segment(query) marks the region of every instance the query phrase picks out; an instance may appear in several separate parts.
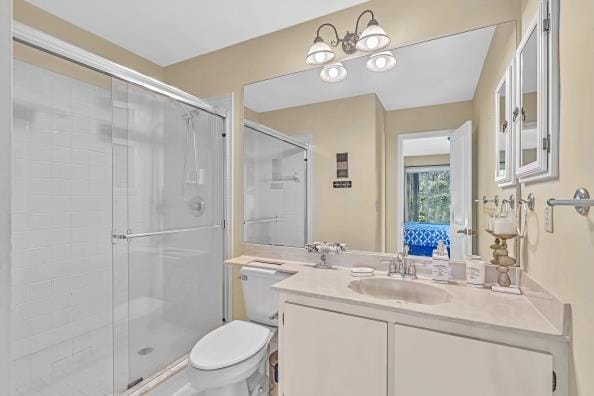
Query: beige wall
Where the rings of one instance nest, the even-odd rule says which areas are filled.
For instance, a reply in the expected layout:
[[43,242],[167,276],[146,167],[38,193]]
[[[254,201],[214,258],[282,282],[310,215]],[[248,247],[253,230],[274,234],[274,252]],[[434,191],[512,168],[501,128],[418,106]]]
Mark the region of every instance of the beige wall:
[[260,123],[260,113],[257,112],[247,107],[244,107],[244,117],[245,119],[253,122]]
[[[545,233],[543,227],[545,199],[553,197],[570,198],[577,187],[586,187],[594,193],[594,161],[593,157],[594,137],[592,130],[592,110],[594,106],[594,35],[594,3],[590,0],[561,0],[560,61],[561,99],[560,138],[560,167],[558,180],[521,186],[524,197],[531,192],[536,196],[536,209],[530,216],[527,237],[522,250],[524,263],[528,272],[546,287],[572,306],[573,322],[572,395],[586,396],[594,394],[594,312],[594,288],[592,284],[594,269],[592,254],[594,250],[594,211],[587,217],[579,216],[572,208],[556,207],[554,211],[554,234]],[[531,0],[524,6],[523,27],[530,21],[535,9],[535,1]]]
[[[475,149],[474,161],[475,167],[475,196],[479,197],[484,195],[490,198],[497,194],[500,198],[516,192],[514,188],[509,188],[504,191],[494,183],[495,167],[495,90],[506,69],[514,57],[517,39],[516,26],[512,23],[501,25],[496,29],[479,81],[473,102],[473,129]],[[475,222],[478,233],[478,251],[481,255],[491,257],[491,251],[489,247],[492,242],[490,237],[485,234],[489,214],[495,211],[495,207],[491,205],[477,205]],[[510,250],[515,251],[513,244]]]
[[385,196],[386,204],[385,216],[386,220],[386,248],[388,252],[396,252],[397,227],[396,222],[397,182],[399,182],[396,173],[397,138],[399,134],[407,133],[457,129],[466,121],[473,119],[473,106],[471,101],[455,103],[386,112],[386,135],[385,139],[386,167],[386,192]]
[[376,183],[377,189],[376,208],[377,222],[375,251],[385,252],[385,143],[386,111],[378,97],[374,94],[375,102],[375,114],[376,146],[375,150],[376,154],[376,175],[377,179]]
[[[351,250],[375,251],[382,247],[382,238],[380,215],[381,193],[383,136],[383,108],[377,109],[378,102],[375,95],[371,94],[344,99],[301,106],[269,112],[260,113],[260,123],[288,135],[312,135],[314,150],[313,165],[314,169],[313,182],[313,240],[346,242]],[[336,153],[349,152],[349,178],[353,183],[352,188],[334,189],[332,183],[336,178]],[[380,120],[376,124],[376,116]]]
[[[594,214],[584,217],[577,214],[572,208],[556,207],[554,211],[554,233],[545,233],[543,226],[545,200],[552,197],[570,197],[579,185],[594,191],[592,149],[594,142],[594,135],[591,131],[591,112],[594,105],[594,23],[591,17],[594,13],[594,3],[589,0],[561,1],[560,42],[561,115],[560,126],[560,168],[558,180],[521,185],[522,197],[534,192],[537,201],[535,210],[529,214],[528,232],[521,249],[521,259],[528,273],[564,301],[571,304],[573,319],[570,394],[582,396],[594,394],[594,337],[594,310],[591,305],[594,300],[594,289],[591,284],[594,274],[592,255],[594,248]],[[503,192],[493,183],[494,165],[494,133],[492,108],[493,90],[507,63],[514,53],[515,41],[514,36],[505,41],[503,34],[496,50],[492,48],[484,68],[475,99],[475,126],[477,130],[478,192],[491,196]],[[521,31],[525,31],[537,9],[537,0],[521,0]],[[479,242],[479,254],[490,255],[489,239],[481,238]],[[479,229],[483,229],[487,219],[487,211],[479,211]]]
[[22,0],[13,0],[13,6],[14,20],[25,24],[108,59],[142,73],[160,80],[164,79],[164,69],[158,65],[143,58],[102,38],[80,28]]

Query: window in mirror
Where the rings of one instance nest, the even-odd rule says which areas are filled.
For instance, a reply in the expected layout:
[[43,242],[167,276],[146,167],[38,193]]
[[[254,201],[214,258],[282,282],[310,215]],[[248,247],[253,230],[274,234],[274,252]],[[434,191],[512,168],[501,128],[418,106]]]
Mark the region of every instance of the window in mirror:
[[450,209],[450,177],[449,166],[440,166],[418,167],[405,167],[405,203],[404,244],[409,246],[409,253],[413,255],[430,257],[439,240],[444,241],[449,253]]
[[515,104],[513,118],[516,137],[516,173],[520,182],[527,182],[557,177],[558,163],[558,128],[559,106],[558,71],[558,0],[540,0],[537,14],[528,28],[516,54],[517,77],[516,82]]
[[495,96],[495,113],[496,149],[495,180],[499,186],[506,186],[511,185],[515,182],[512,151],[513,147],[513,131],[511,119],[512,97],[513,66],[511,64],[506,70],[496,89]]

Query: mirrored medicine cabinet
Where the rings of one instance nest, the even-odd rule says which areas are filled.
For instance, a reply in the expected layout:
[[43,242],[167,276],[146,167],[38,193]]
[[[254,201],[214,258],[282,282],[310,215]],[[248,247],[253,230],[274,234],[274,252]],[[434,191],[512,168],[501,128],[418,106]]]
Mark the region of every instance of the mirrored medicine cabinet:
[[533,19],[524,31],[523,37],[510,64],[506,69],[495,91],[495,182],[501,187],[507,187],[519,183],[542,181],[558,177],[559,129],[559,80],[558,47],[559,0],[542,0]]

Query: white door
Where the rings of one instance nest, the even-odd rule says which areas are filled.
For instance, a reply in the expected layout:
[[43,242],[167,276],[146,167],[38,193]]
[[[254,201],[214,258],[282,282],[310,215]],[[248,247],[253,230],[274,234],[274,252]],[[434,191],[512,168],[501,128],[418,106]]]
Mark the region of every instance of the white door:
[[286,303],[283,306],[279,342],[281,394],[287,396],[387,396],[387,385],[388,327],[386,322],[369,319]]
[[450,196],[451,200],[450,215],[450,224],[451,258],[454,260],[463,260],[465,255],[472,254],[472,150],[472,121],[467,121],[452,133],[450,141]]
[[395,365],[392,372],[394,376],[395,390],[392,396],[552,396],[553,357],[549,354],[488,342],[405,326],[395,325]]

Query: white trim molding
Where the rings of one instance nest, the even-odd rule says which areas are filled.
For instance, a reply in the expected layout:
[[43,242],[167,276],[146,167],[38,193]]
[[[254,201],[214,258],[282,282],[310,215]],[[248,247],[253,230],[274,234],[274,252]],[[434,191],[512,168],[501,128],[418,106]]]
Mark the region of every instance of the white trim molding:
[[11,299],[11,265],[10,250],[11,244],[10,233],[11,211],[11,151],[12,109],[12,41],[11,37],[12,23],[12,0],[0,0],[0,192],[0,325],[0,394],[7,395],[11,394],[11,313],[10,309]]

